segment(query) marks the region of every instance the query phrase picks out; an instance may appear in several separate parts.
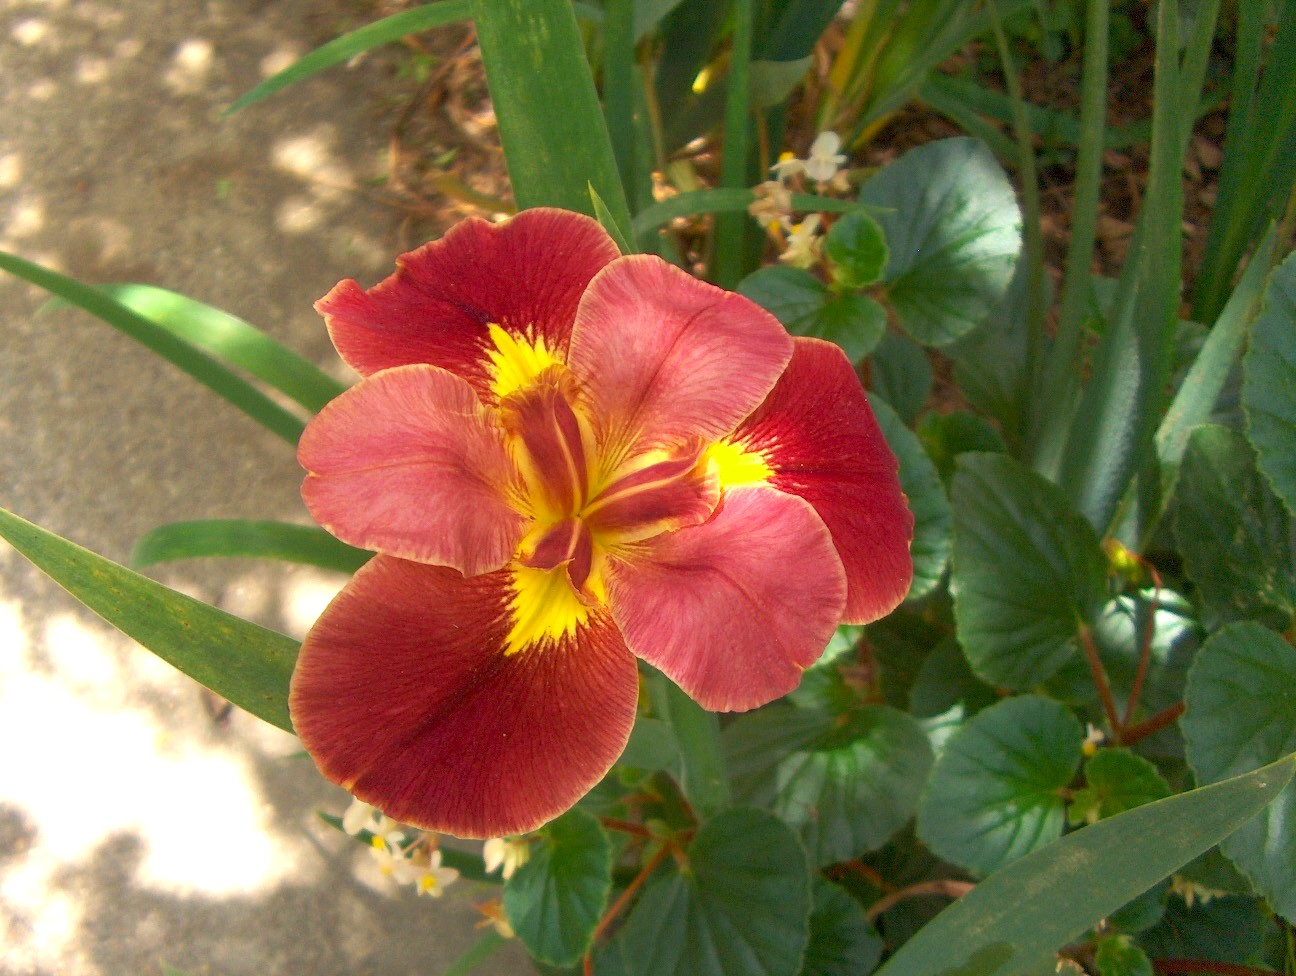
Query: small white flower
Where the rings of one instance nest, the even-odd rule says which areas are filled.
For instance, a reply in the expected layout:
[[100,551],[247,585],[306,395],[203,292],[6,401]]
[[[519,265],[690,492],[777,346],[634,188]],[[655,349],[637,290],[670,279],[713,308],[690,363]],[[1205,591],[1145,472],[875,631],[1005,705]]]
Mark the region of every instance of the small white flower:
[[417,894],[437,898],[443,894],[444,888],[458,879],[460,873],[455,869],[442,866],[442,852],[434,849],[425,859],[421,858],[406,861],[395,877],[398,882],[414,884]]
[[354,798],[342,817],[342,826],[347,835],[356,836],[363,830],[372,829],[378,812],[371,805]]
[[370,841],[370,853],[378,865],[380,872],[401,882],[401,874],[405,872],[407,863],[407,854],[402,845],[405,839],[404,833],[402,832],[375,833]]
[[1085,756],[1091,757],[1096,754],[1101,746],[1105,743],[1106,739],[1105,733],[1100,729],[1091,723],[1087,723],[1085,739],[1082,744],[1082,751]]
[[798,224],[794,225],[789,235],[786,250],[778,257],[781,262],[803,269],[810,267],[818,260],[819,239],[816,234],[822,217],[818,214],[811,214]]
[[841,138],[833,131],[820,132],[811,145],[808,157],[805,161],[804,168],[806,175],[817,182],[824,183],[832,180],[848,157],[840,152]]
[[780,231],[782,226],[790,221],[791,213],[791,192],[779,181],[766,181],[753,188],[756,199],[748,206],[748,211],[766,230]]
[[510,878],[516,870],[530,859],[530,847],[524,839],[516,838],[496,838],[487,840],[483,847],[483,857],[486,873],[492,873],[502,866],[503,870],[502,877],[506,880]]
[[805,171],[805,162],[797,158],[790,152],[781,153],[777,162],[770,168],[780,183]]

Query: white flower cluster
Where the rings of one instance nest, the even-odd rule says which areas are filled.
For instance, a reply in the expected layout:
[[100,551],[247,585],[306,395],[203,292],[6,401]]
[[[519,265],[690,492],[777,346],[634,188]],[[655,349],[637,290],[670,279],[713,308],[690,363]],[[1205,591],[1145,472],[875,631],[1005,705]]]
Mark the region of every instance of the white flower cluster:
[[397,824],[370,805],[354,799],[342,818],[343,830],[354,837],[366,831],[370,834],[369,851],[382,873],[400,884],[412,884],[420,895],[440,897],[446,887],[458,879],[459,871],[442,865],[442,853],[436,846],[436,836],[418,830],[410,834],[397,829]]
[[848,156],[840,152],[841,138],[835,132],[825,131],[816,136],[805,159],[796,158],[789,152],[783,153],[771,169],[777,179],[764,182],[753,189],[757,197],[748,211],[784,248],[778,260],[794,267],[808,268],[818,261],[821,236],[819,230],[822,219],[821,214],[810,214],[799,222],[793,222],[791,192],[786,181],[803,176],[816,182],[821,188],[828,187],[839,192],[846,192],[850,187],[841,168]]

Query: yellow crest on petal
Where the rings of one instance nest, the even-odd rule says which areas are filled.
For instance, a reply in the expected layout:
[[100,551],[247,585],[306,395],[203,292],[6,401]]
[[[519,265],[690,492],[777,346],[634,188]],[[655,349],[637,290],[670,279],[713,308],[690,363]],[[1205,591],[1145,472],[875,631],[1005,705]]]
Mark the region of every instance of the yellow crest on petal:
[[497,324],[492,323],[487,325],[491,347],[485,350],[493,368],[491,389],[498,397],[502,398],[529,385],[542,373],[551,366],[563,363],[554,351],[549,349],[542,336],[533,341],[511,334]]
[[741,444],[725,439],[712,444],[703,455],[703,459],[712,465],[722,488],[756,485],[767,482],[774,472],[769,465],[763,452],[746,450]]
[[565,637],[573,636],[578,628],[587,622],[591,609],[582,602],[573,588],[565,564],[550,570],[536,569],[516,564],[512,568],[512,598],[510,602],[513,624],[505,640],[505,655],[511,655],[533,646],[555,642]]

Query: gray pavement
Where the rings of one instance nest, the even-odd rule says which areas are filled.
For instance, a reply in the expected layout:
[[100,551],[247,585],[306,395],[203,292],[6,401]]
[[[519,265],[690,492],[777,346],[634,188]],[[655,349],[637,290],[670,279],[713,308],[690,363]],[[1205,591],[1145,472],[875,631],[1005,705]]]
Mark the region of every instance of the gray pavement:
[[[473,905],[495,891],[461,883],[436,902],[390,887],[359,848],[318,822],[314,810],[342,811],[346,795],[322,781],[291,738],[241,713],[223,719],[210,696],[94,617],[0,542],[0,974],[7,976],[153,976],[169,966],[190,974],[438,974],[477,938]],[[391,54],[332,72],[227,120],[219,110],[267,73],[372,15],[373,3],[324,0],[0,0],[0,247],[92,282],[135,280],[169,287],[237,313],[342,375],[311,303],[344,275],[372,283],[391,269],[402,215],[375,200],[367,182],[380,172],[393,106],[386,87]],[[41,312],[43,294],[0,274],[0,505],[121,562],[140,535],[159,523],[188,518],[259,517],[304,520],[292,450],[177,371],[97,321],[71,310]],[[285,632],[301,635],[341,581],[315,571],[240,562],[177,563],[154,574],[173,586]],[[509,944],[480,973],[530,972],[523,953]]]

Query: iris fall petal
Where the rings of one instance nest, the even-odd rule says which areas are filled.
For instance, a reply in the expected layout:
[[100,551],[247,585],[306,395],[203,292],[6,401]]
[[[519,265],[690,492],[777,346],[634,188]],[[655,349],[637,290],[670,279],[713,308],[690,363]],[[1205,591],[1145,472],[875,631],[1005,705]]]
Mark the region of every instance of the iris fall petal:
[[773,473],[768,480],[773,487],[808,500],[827,526],[846,571],[848,590],[843,623],[866,623],[887,614],[905,598],[913,575],[909,546],[913,533],[913,517],[898,481],[898,463],[880,431],[852,366],[838,346],[818,339],[797,338],[792,360],[765,402],[735,431],[732,440],[746,450],[760,454]]
[[528,832],[570,807],[602,777],[623,750],[634,720],[638,686],[636,663],[609,618],[597,612],[571,634],[509,654],[502,652],[510,626],[508,570],[467,579],[453,571],[379,555],[362,568],[324,613],[305,640],[292,681],[289,704],[299,736],[324,774],[399,821],[465,837],[495,837]]

